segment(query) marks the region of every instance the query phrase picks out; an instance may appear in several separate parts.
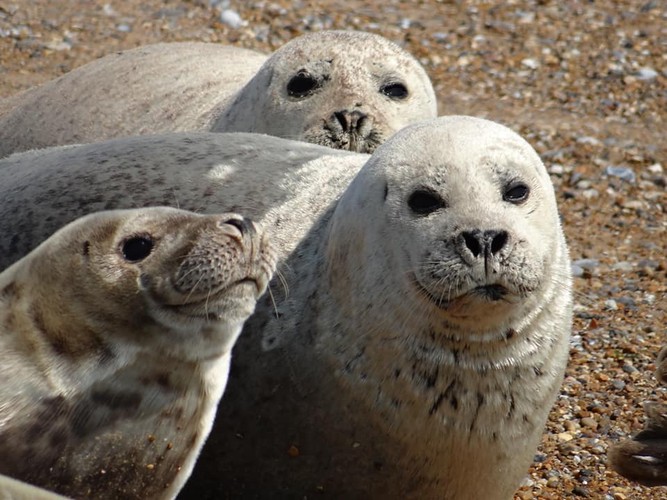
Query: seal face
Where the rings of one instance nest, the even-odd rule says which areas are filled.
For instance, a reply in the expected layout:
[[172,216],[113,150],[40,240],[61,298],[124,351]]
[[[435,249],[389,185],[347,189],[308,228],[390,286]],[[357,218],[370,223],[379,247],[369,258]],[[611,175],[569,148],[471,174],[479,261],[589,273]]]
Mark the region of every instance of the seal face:
[[205,216],[163,207],[94,213],[69,224],[0,275],[0,343],[4,357],[0,372],[0,437],[4,450],[0,462],[0,473],[70,496],[142,498],[174,496],[187,478],[212,423],[218,401],[226,384],[231,348],[273,273],[275,257],[264,234],[250,221],[235,214]]
[[[232,103],[212,127],[213,131],[245,131],[298,139],[338,149],[370,153],[396,131],[411,123],[436,116],[436,100],[429,78],[417,60],[395,44],[378,35],[349,31],[324,31],[301,36],[289,42],[274,53],[245,87],[241,90]],[[246,112],[250,107],[254,113]]]
[[[627,478],[648,486],[667,486],[667,405],[655,402],[644,402],[644,409],[647,419],[644,429],[631,438],[611,446],[609,452],[609,461],[614,470]],[[662,384],[667,384],[667,345],[661,349],[657,359],[656,377]]]
[[436,116],[436,101],[430,79],[418,61],[400,47],[380,36],[361,32],[323,31],[298,37],[279,49],[267,60],[265,55],[241,48],[202,43],[156,44],[110,55],[81,67],[51,82],[0,103],[0,145],[0,157],[19,151],[57,145],[91,142],[118,137],[162,132],[202,130],[263,133],[353,151],[370,152],[390,135],[409,123]]

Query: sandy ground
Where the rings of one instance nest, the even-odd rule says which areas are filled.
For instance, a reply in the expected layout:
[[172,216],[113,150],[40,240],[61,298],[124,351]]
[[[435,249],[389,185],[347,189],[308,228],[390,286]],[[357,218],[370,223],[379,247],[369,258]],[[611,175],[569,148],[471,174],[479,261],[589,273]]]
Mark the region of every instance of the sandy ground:
[[[441,114],[463,113],[487,117],[507,124],[524,135],[542,155],[555,184],[577,274],[574,332],[569,369],[534,464],[516,498],[568,498],[574,496],[615,500],[667,498],[667,488],[641,488],[625,480],[607,468],[607,445],[643,427],[642,400],[665,400],[667,392],[658,386],[652,373],[659,346],[665,343],[667,318],[667,193],[667,3],[661,0],[582,1],[518,0],[503,1],[385,0],[271,1],[144,0],[106,1],[96,0],[0,0],[0,97],[7,96],[60,75],[95,58],[115,51],[160,41],[192,40],[229,43],[269,52],[302,32],[323,29],[356,29],[377,32],[407,48],[421,60],[435,84]],[[241,16],[242,26],[230,27],[220,16],[226,8]]]

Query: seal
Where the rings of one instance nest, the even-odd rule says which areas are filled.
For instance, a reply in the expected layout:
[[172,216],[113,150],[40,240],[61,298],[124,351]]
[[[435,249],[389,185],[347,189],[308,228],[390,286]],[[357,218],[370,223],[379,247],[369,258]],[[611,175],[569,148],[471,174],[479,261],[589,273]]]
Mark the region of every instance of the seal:
[[[647,419],[644,429],[631,438],[622,441],[610,447],[609,452],[609,462],[614,470],[625,477],[647,486],[667,486],[667,404],[655,402],[644,402],[644,409]],[[667,384],[667,345],[659,353],[657,360],[656,378],[663,384]]]
[[119,498],[173,498],[185,482],[213,422],[216,407],[226,384],[233,344],[272,275],[275,259],[267,238],[251,221],[235,214],[201,215],[166,207],[92,213],[64,227],[0,275],[0,347],[4,355],[0,373],[0,440],[3,444],[0,473],[71,497]]
[[10,259],[31,246],[55,223],[64,223],[86,209],[170,202],[188,210],[239,211],[260,222],[276,246],[287,295],[276,285],[272,298],[262,298],[236,346],[229,387],[202,455],[182,498],[239,496],[258,499],[268,492],[278,498],[320,495],[330,498],[510,498],[528,469],[565,369],[571,325],[571,268],[550,178],[536,153],[527,142],[506,127],[481,119],[451,116],[407,126],[369,156],[252,134],[193,134],[135,138],[15,156],[0,162],[0,231],[7,235],[0,256]]
[[0,474],[0,498],[15,500],[64,500],[67,498],[34,486],[16,480]]
[[0,114],[0,157],[19,151],[56,145],[94,142],[115,137],[164,132],[198,130],[255,132],[311,142],[331,147],[369,153],[390,135],[407,124],[436,116],[436,100],[430,80],[419,62],[397,45],[378,35],[347,31],[323,31],[298,37],[277,50],[270,58],[248,49],[202,43],[173,43],[152,45],[111,55],[85,65],[55,80],[11,98],[1,105],[5,112]]

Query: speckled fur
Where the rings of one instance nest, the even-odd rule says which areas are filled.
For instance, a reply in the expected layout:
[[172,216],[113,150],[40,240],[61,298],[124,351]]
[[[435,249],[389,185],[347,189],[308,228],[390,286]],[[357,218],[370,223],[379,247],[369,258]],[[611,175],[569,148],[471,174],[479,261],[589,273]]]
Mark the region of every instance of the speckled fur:
[[[152,133],[202,130],[255,132],[308,141],[336,148],[365,152],[372,150],[394,132],[408,123],[436,116],[436,101],[430,80],[421,65],[401,48],[378,35],[357,32],[323,31],[298,37],[279,49],[270,57],[242,48],[194,42],[151,45],[110,55],[76,69],[60,78],[0,102],[0,143],[0,157],[24,150],[65,144],[94,142],[110,138]],[[303,98],[289,96],[286,88],[289,80],[301,70],[307,70],[322,83],[318,90]],[[408,87],[409,95],[404,99],[391,99],[381,92],[382,85],[401,82]],[[335,113],[349,113],[367,115],[358,127],[345,131]]]
[[[293,498],[316,495],[326,498],[509,498],[526,472],[563,375],[571,320],[571,293],[568,255],[549,178],[537,155],[523,139],[499,124],[467,117],[444,117],[403,129],[369,157],[268,137],[240,134],[205,134],[138,139],[22,155],[0,162],[0,194],[8,199],[0,209],[0,230],[12,236],[8,247],[0,249],[9,258],[48,233],[49,224],[63,221],[92,206],[174,202],[185,209],[237,210],[261,221],[278,248],[284,285],[276,281],[271,298],[262,299],[237,345],[225,403],[182,498]],[[457,233],[475,229],[508,231],[507,247],[483,264],[463,254]],[[438,193],[445,204],[426,217],[408,211],[410,195],[419,188]],[[519,180],[531,188],[530,198],[521,205],[502,201],[507,183]],[[474,289],[483,284],[504,284],[504,299],[496,301]],[[12,216],[12,205],[26,212]]]
[[[76,498],[172,498],[184,484],[213,422],[215,408],[226,384],[231,348],[271,276],[275,261],[266,237],[249,222],[234,214],[202,216],[169,207],[95,213],[69,224],[0,275],[0,349],[4,355],[0,370],[0,473]],[[149,255],[130,261],[122,255],[126,240],[141,236],[154,242]],[[187,278],[196,273],[196,282]]]

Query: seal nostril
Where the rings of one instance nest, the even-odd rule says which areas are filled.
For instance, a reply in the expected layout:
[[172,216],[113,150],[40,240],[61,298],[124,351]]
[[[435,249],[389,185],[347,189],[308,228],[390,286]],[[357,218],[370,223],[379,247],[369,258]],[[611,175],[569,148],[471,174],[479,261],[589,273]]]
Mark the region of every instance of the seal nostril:
[[466,232],[461,233],[466,246],[470,250],[474,257],[479,256],[482,252],[483,245],[480,241],[481,233],[478,231]]
[[491,240],[490,245],[491,253],[495,254],[501,250],[506,244],[508,240],[508,233],[505,231],[486,231],[487,238]]
[[350,122],[348,113],[344,111],[340,111],[338,112],[334,112],[334,116],[341,126],[343,130],[347,132],[349,130],[350,126]]
[[251,232],[251,224],[245,219],[229,219],[221,223],[223,224],[227,224],[231,225],[235,227],[240,231],[242,235]]

